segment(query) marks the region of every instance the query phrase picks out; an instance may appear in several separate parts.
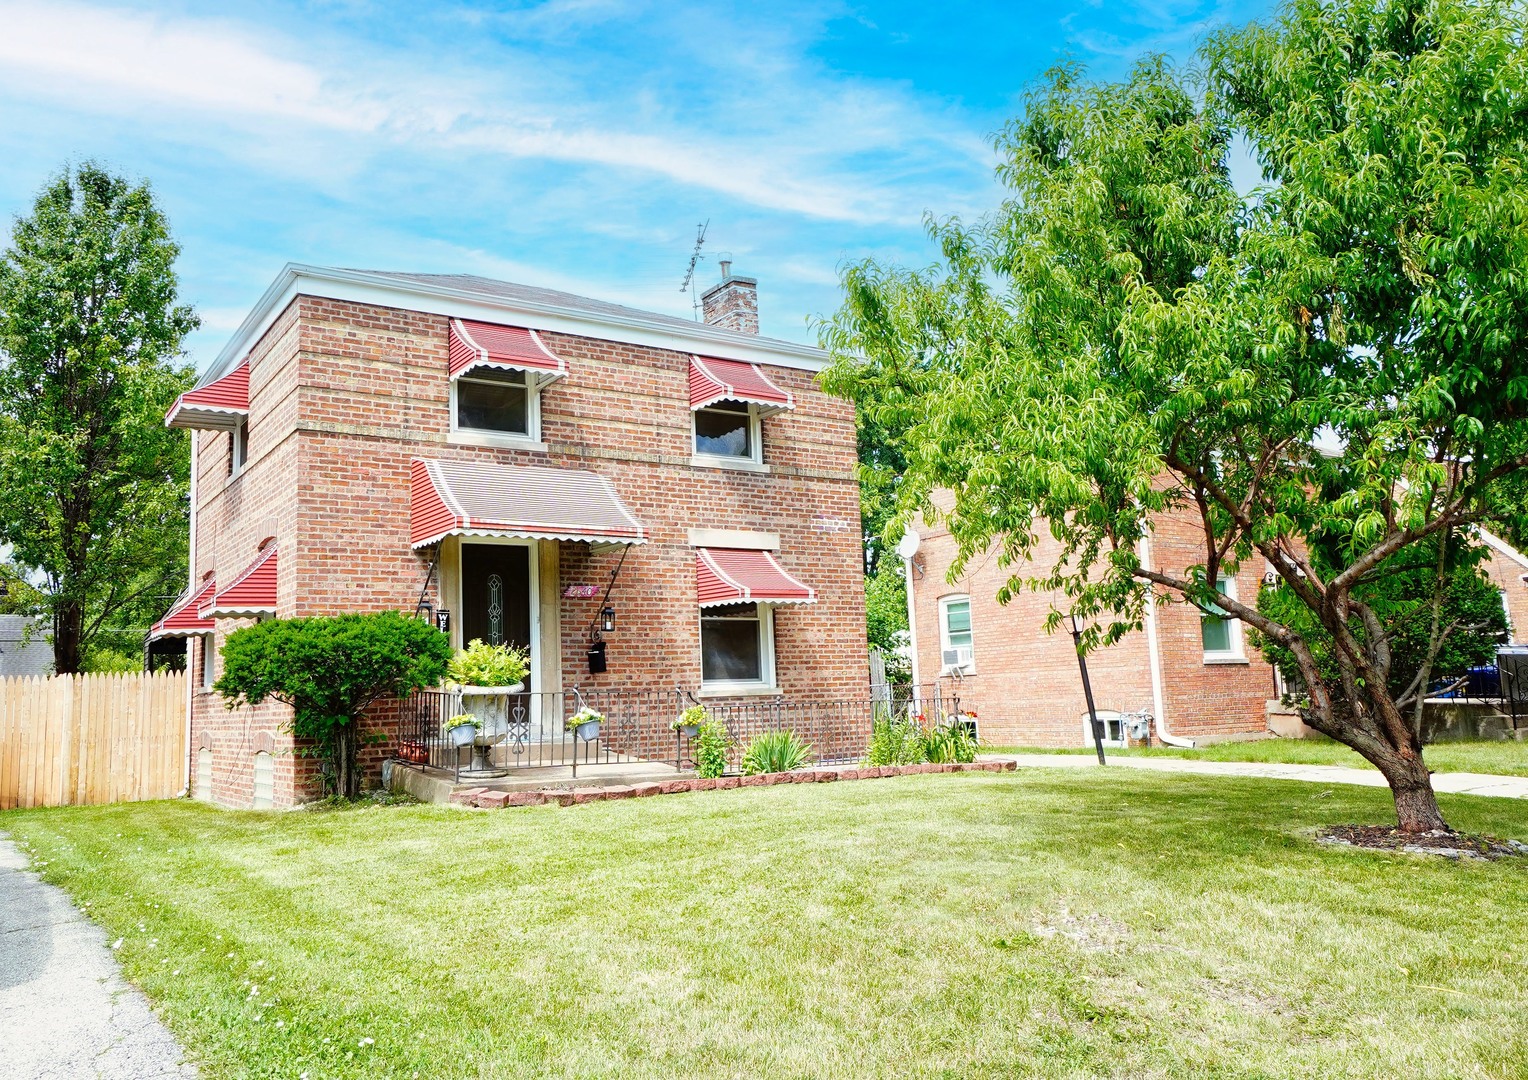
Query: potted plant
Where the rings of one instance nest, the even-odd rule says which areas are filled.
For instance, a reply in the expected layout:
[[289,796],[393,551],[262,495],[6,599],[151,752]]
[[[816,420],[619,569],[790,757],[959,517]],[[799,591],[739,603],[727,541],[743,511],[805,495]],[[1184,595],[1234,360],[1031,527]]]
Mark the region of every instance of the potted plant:
[[594,741],[600,737],[601,727],[604,718],[603,714],[587,706],[585,706],[567,720],[566,727],[573,732],[576,738],[586,743]]
[[702,725],[706,722],[707,714],[705,706],[696,704],[688,708],[670,724],[670,729],[680,733],[688,740],[693,740]]
[[470,713],[463,713],[446,719],[443,728],[449,745],[456,748],[474,744],[477,738],[479,729],[477,717]]
[[524,691],[524,680],[529,668],[527,651],[504,645],[490,646],[479,639],[475,639],[455,654],[447,665],[447,675],[463,698],[491,698],[475,708],[479,715],[477,745],[481,747],[490,746],[504,739],[508,732],[508,698]]

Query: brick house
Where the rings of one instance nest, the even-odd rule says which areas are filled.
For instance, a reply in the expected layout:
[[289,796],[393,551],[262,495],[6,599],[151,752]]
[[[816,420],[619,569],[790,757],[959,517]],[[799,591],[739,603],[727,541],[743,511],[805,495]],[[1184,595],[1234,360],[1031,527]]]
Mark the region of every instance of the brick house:
[[[918,523],[916,552],[904,560],[908,581],[914,681],[926,695],[960,699],[960,708],[976,711],[981,738],[992,745],[1079,746],[1091,743],[1073,639],[1064,629],[1048,635],[1043,626],[1054,599],[1050,594],[1023,591],[1004,607],[994,598],[1012,571],[998,566],[995,551],[972,560],[956,582],[947,580],[957,547],[947,530]],[[1201,744],[1228,739],[1261,737],[1269,732],[1270,704],[1278,705],[1278,674],[1248,642],[1240,620],[1207,618],[1186,604],[1156,604],[1149,607],[1145,627],[1087,659],[1096,706],[1100,711],[1152,713],[1154,742],[1162,737]],[[1502,594],[1515,643],[1528,631],[1528,559],[1492,534],[1481,533],[1492,553],[1484,568]],[[1203,560],[1202,531],[1185,515],[1160,518],[1141,553],[1145,565],[1180,570]],[[1221,581],[1222,590],[1236,597],[1254,597],[1268,568],[1255,558]],[[1042,532],[1033,557],[1036,568],[1051,567],[1060,545]]]
[[[288,806],[316,793],[313,761],[293,754],[283,706],[228,710],[211,688],[225,636],[254,619],[393,609],[434,617],[458,646],[474,637],[524,646],[531,654],[530,691],[686,688],[704,702],[835,700],[865,698],[868,680],[853,407],[818,390],[814,377],[827,360],[816,348],[758,336],[756,282],[729,274],[704,296],[705,322],[694,322],[548,290],[459,275],[413,275],[288,265],[199,383],[175,403],[166,422],[192,430],[191,586],[152,633],[187,639],[195,791],[229,806]],[[368,749],[365,764],[374,771],[393,746]],[[603,639],[603,672],[589,656],[596,638]],[[386,708],[371,719],[389,733]]]

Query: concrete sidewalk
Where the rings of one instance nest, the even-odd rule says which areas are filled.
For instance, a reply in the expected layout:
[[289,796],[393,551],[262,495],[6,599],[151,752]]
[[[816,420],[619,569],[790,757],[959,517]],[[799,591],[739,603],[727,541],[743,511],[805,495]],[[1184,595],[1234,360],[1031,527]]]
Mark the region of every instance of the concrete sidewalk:
[[26,868],[28,862],[4,833],[0,833],[0,1034],[0,1076],[10,1080],[179,1080],[197,1076],[175,1040],[154,1014],[144,996],[124,980],[101,929],[83,917],[60,889],[44,883]]
[[[1383,788],[1388,785],[1376,770],[1327,765],[1305,765],[1250,762],[1198,761],[1183,758],[1108,756],[1108,766],[1174,773],[1291,780],[1322,784],[1340,784]],[[1435,792],[1528,799],[1528,777],[1465,773],[1435,773],[1432,778]],[[1021,768],[1075,768],[1098,767],[1095,756],[1078,754],[982,754],[983,759],[1013,761]]]

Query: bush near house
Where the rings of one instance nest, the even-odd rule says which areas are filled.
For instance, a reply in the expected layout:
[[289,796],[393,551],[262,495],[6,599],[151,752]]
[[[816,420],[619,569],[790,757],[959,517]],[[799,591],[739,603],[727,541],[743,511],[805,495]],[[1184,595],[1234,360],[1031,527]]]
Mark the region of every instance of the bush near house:
[[352,800],[360,794],[360,775],[356,758],[361,739],[360,721],[365,709],[376,701],[440,683],[452,654],[447,636],[429,624],[394,611],[267,621],[238,630],[228,637],[222,651],[224,671],[214,686],[231,708],[273,699],[293,708],[292,733],[316,744],[313,752],[327,760],[333,793]]
[[763,733],[754,739],[745,752],[741,764],[741,770],[745,775],[786,772],[799,768],[810,760],[811,746],[803,741],[794,731],[783,730]]

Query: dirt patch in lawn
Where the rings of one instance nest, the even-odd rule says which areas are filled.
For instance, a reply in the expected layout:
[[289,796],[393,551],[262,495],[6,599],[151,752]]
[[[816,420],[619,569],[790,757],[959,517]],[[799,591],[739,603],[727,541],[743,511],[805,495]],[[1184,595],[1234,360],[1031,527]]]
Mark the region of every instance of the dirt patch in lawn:
[[1317,839],[1323,843],[1413,854],[1435,855],[1456,859],[1478,859],[1495,860],[1528,856],[1528,844],[1487,835],[1466,834],[1447,830],[1438,830],[1422,833],[1405,833],[1395,827],[1344,825],[1324,828],[1317,832]]

